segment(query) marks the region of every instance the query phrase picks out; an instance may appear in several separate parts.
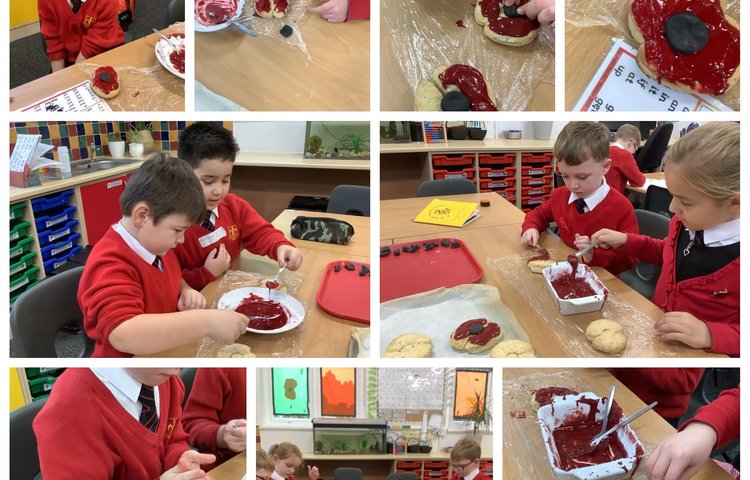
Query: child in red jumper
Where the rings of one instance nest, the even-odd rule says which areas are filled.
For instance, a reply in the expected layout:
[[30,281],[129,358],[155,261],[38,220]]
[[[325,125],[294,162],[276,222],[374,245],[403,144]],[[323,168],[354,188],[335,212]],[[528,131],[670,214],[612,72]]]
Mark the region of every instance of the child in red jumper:
[[[37,440],[41,472],[45,480],[106,479],[129,480],[168,480],[205,478],[205,473],[199,465],[214,462],[214,455],[200,453],[191,449],[187,442],[188,437],[181,425],[181,405],[185,388],[176,374],[179,369],[133,368],[101,368],[95,369],[69,368],[57,379],[47,402],[32,423]],[[144,413],[150,408],[142,395],[150,397],[158,413],[155,420]]]
[[655,324],[656,333],[665,341],[677,341],[694,348],[736,356],[740,353],[740,126],[732,122],[716,122],[704,125],[690,132],[675,143],[665,156],[665,181],[673,198],[669,209],[676,215],[671,219],[668,238],[660,239],[603,229],[592,236],[598,247],[636,256],[646,262],[663,267],[652,301],[667,313]]
[[605,176],[607,183],[614,189],[624,194],[628,183],[632,186],[636,187],[640,187],[645,184],[646,178],[640,170],[634,157],[633,156],[641,142],[641,138],[639,129],[633,125],[628,124],[624,124],[617,130],[614,144],[611,145],[609,151],[609,157],[612,163],[611,167]]
[[[549,200],[527,214],[521,228],[521,243],[537,247],[540,235],[553,221],[558,225],[560,239],[569,247],[581,250],[590,244],[589,236],[603,228],[612,228],[637,234],[638,226],[632,206],[622,194],[609,186],[604,177],[612,162],[608,159],[609,147],[609,130],[602,124],[591,122],[570,122],[561,131],[555,143],[554,152],[558,171],[566,185],[554,190]],[[637,264],[636,257],[617,251],[596,250],[595,253],[582,255],[583,262],[593,266],[602,266],[616,276]]]
[[268,222],[245,200],[233,194],[228,193],[234,160],[239,149],[231,133],[220,125],[209,122],[197,122],[184,129],[179,138],[179,158],[186,161],[200,181],[205,199],[202,221],[185,231],[185,242],[175,250],[183,270],[183,277],[190,286],[199,290],[225,272],[229,267],[231,260],[238,256],[244,248],[254,254],[268,256],[276,260],[281,267],[286,261],[288,270],[297,270],[302,264],[302,253],[277,229]]
[[124,34],[118,22],[118,2],[111,0],[38,0],[38,10],[41,26],[41,33],[47,45],[47,54],[54,72],[104,52],[122,44],[124,39]]
[[[297,446],[288,442],[273,445],[269,450],[268,454],[271,458],[275,466],[272,476],[272,480],[296,480],[294,473],[302,464],[302,454]],[[318,480],[320,473],[318,467],[308,465],[307,467],[309,480]]]
[[339,23],[347,21],[360,20],[370,20],[370,0],[328,0],[318,6],[310,9],[310,12],[318,14],[329,22],[334,23]]
[[182,161],[160,155],[145,162],[129,181],[120,199],[123,216],[94,247],[86,263],[78,291],[78,301],[82,311],[85,331],[95,342],[94,357],[126,357],[138,354],[152,354],[197,341],[207,336],[229,345],[246,331],[247,317],[231,310],[204,310],[205,298],[182,280],[179,262],[172,249],[184,240],[184,231],[204,213],[205,205],[200,186],[191,169]]
[[450,455],[450,462],[453,473],[450,480],[457,480],[461,479],[468,480],[490,480],[490,477],[480,470],[481,446],[474,440],[467,438],[463,438],[457,442],[451,450]]
[[183,425],[190,438],[190,444],[200,451],[214,454],[217,459],[216,463],[205,468],[210,470],[246,449],[246,370],[242,368],[199,368],[196,373],[183,415]]
[[714,449],[722,446],[740,435],[740,387],[723,391],[716,400],[698,410],[695,416],[681,426],[679,432],[660,443],[644,464],[651,480],[658,480],[690,478],[701,469]]

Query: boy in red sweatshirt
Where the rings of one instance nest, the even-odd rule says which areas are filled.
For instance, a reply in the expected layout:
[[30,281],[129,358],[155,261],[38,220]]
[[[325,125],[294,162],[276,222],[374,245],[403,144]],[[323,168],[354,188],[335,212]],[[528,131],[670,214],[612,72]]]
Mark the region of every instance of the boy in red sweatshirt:
[[191,449],[180,421],[184,386],[176,374],[179,369],[133,368],[69,368],[57,379],[47,402],[32,423],[37,440],[41,472],[45,480],[111,479],[123,480],[186,479],[205,478],[205,473],[200,466],[214,461],[214,455],[200,453]]
[[370,20],[370,0],[328,0],[314,8],[310,8],[310,12],[319,14],[323,18],[329,22],[334,23],[339,23],[347,21],[360,20]]
[[490,477],[480,470],[481,447],[475,440],[468,438],[463,438],[456,443],[450,452],[450,462],[453,473],[450,480],[457,480],[461,479],[468,480],[490,480]]
[[118,22],[118,2],[114,0],[38,0],[38,11],[41,24],[41,33],[47,44],[47,54],[54,72],[97,55],[122,44],[124,40],[124,34]]
[[216,463],[205,467],[210,470],[246,449],[246,370],[242,368],[199,368],[197,372],[183,413],[183,425],[190,438],[190,445],[203,452],[214,454],[217,459]]
[[231,310],[204,310],[205,298],[182,280],[179,263],[172,249],[184,240],[184,231],[204,213],[205,205],[200,186],[191,169],[181,160],[159,155],[143,163],[129,181],[120,199],[123,216],[94,247],[87,261],[78,289],[78,298],[87,335],[95,341],[94,357],[128,357],[137,354],[152,354],[197,341],[207,336],[229,345],[246,331],[247,317]]
[[645,183],[646,179],[642,172],[638,168],[636,160],[633,156],[641,142],[640,130],[632,124],[624,124],[617,130],[614,144],[609,147],[609,157],[611,161],[611,166],[605,177],[608,184],[614,189],[624,194],[628,183],[632,186],[637,187],[642,187]]
[[[564,180],[565,186],[554,190],[549,200],[527,214],[521,228],[521,242],[527,245],[537,246],[540,234],[554,221],[558,225],[560,239],[571,248],[582,250],[591,243],[589,236],[603,228],[611,228],[638,234],[638,227],[633,207],[622,194],[609,186],[604,177],[611,165],[609,158],[609,130],[602,124],[594,122],[570,122],[561,131],[554,145],[557,172]],[[583,262],[593,266],[602,266],[616,276],[632,267],[638,262],[635,257],[614,251],[596,250],[594,254],[585,254],[582,258]]]
[[185,281],[193,288],[200,290],[227,270],[232,259],[240,255],[243,248],[257,255],[267,256],[277,261],[280,267],[286,262],[289,270],[297,270],[302,264],[302,254],[284,235],[261,216],[247,201],[229,192],[233,164],[239,148],[231,132],[217,123],[207,122],[197,122],[184,129],[179,138],[178,156],[188,164],[200,182],[206,204],[199,225],[192,226],[185,233],[185,241],[176,250]]

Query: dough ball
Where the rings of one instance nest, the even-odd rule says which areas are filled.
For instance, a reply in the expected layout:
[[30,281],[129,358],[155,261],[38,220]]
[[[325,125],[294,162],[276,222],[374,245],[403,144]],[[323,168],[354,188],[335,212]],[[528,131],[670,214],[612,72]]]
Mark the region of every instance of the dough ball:
[[442,92],[429,80],[423,80],[418,83],[415,93],[414,106],[414,111],[441,111],[441,103],[443,96]]
[[235,343],[230,345],[225,346],[220,349],[217,355],[218,358],[254,358],[257,356],[253,354],[250,347],[246,345],[238,343]]
[[407,333],[394,338],[387,347],[382,358],[427,358],[432,356],[432,343],[430,337],[422,334],[414,333]]
[[594,349],[606,353],[612,354],[621,352],[625,347],[627,343],[627,337],[624,332],[624,327],[620,324],[611,320],[605,319],[600,319],[592,322],[587,326],[585,334],[587,339],[591,342]]
[[491,357],[496,358],[532,358],[535,356],[532,345],[527,342],[520,340],[507,340],[498,343],[496,346],[492,348]]
[[528,262],[528,266],[530,270],[534,273],[542,273],[543,270],[557,262],[547,259],[549,260],[535,260]]

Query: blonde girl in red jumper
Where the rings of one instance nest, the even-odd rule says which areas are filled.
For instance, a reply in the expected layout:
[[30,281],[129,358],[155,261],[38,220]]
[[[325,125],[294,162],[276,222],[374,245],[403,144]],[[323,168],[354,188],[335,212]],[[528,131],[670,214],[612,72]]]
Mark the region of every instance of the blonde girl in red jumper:
[[667,238],[662,240],[634,234],[602,229],[591,236],[600,248],[614,248],[652,264],[661,265],[662,269],[652,301],[667,313],[655,324],[656,333],[665,341],[677,341],[697,349],[737,356],[740,350],[740,125],[733,122],[716,122],[707,124],[688,133],[672,146],[665,156],[665,181],[673,198],[669,209],[674,213]]
[[[303,461],[301,452],[297,446],[289,442],[281,442],[270,447],[268,453],[275,466],[275,469],[272,475],[272,480],[296,480],[294,472],[302,465]],[[307,465],[308,477],[311,480],[317,480],[320,475],[318,467]]]

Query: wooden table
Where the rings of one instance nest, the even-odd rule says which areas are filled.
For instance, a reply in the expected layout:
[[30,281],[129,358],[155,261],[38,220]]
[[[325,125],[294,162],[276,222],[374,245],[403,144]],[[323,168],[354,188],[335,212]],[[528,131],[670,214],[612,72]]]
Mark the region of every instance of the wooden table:
[[[653,173],[647,173],[643,175],[648,179],[655,180],[659,180],[664,181],[664,172],[655,172]],[[647,189],[646,185],[639,187],[634,187],[627,183],[626,189],[639,194],[645,194]]]
[[330,111],[361,111],[370,109],[370,55],[369,22],[364,20],[331,25],[318,15],[307,12],[298,24],[292,26],[299,29],[312,58],[312,64],[299,49],[266,35],[250,37],[234,29],[205,33],[196,33],[195,45],[196,79],[209,89],[250,110],[298,111],[303,110]]
[[211,479],[212,480],[241,480],[247,471],[246,456],[246,452],[241,452],[217,467],[213,469],[208,473]]
[[[140,91],[137,84],[142,74],[133,74],[125,70],[120,70],[121,84],[121,93],[107,102],[112,110],[145,111],[184,111],[184,81],[175,76],[160,65],[155,55],[155,45],[161,38],[154,33],[128,43],[86,60],[83,64],[93,66],[111,66],[118,70],[127,67],[143,69],[157,67],[148,77],[147,89],[142,86]],[[35,103],[60,91],[90,79],[91,75],[78,66],[73,65],[10,90],[10,110],[16,110]],[[174,33],[178,30],[169,27],[161,31],[166,34]]]
[[[646,406],[641,400],[613,376],[604,369],[571,369],[571,371],[589,383],[593,392],[599,395],[606,396],[611,384],[616,384],[616,400],[627,416]],[[636,431],[643,444],[655,445],[675,433],[675,429],[655,412],[651,410],[631,423],[632,428]],[[503,470],[503,479],[512,480],[527,478],[518,470],[528,471],[530,462],[538,462],[534,471],[542,471],[547,464],[545,455],[543,466],[538,458],[528,458],[516,449],[511,452],[504,443]],[[729,475],[709,459],[701,470],[694,476],[692,480],[710,480],[731,479]],[[511,381],[523,376],[538,372],[548,374],[563,371],[559,369],[535,369],[503,368],[503,381]],[[522,421],[505,415],[505,432],[509,427],[507,422]],[[535,415],[530,408],[527,415],[533,418],[523,421],[535,421]],[[552,480],[556,477],[550,468],[548,479]]]
[[[334,253],[340,255],[342,259],[349,255],[353,255],[361,257],[369,257],[370,253],[370,217],[340,214],[303,211],[286,209],[272,221],[273,226],[282,231],[286,237],[292,240],[298,248],[317,250]],[[347,245],[342,245],[304,240],[293,238],[290,233],[290,228],[292,221],[298,216],[307,216],[332,218],[345,221],[353,226],[355,233]]]

